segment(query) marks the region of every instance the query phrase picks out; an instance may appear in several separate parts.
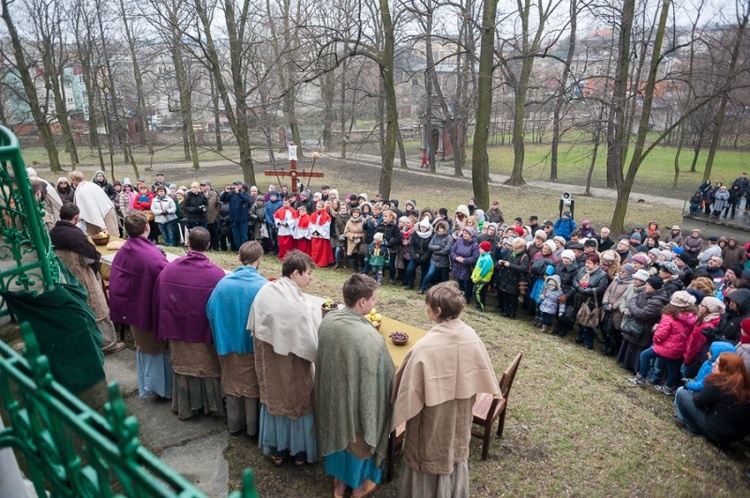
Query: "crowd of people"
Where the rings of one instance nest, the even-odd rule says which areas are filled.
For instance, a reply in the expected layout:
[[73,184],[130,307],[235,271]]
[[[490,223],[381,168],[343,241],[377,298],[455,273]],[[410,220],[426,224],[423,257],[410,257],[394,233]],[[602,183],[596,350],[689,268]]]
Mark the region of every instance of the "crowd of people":
[[[62,203],[73,202],[79,209],[73,218],[65,211],[66,223],[91,232],[119,229],[111,220],[120,217],[127,242],[117,255],[110,279],[110,321],[130,324],[136,339],[140,393],[173,398],[173,407],[182,419],[200,410],[228,417],[230,428],[258,428],[260,446],[280,465],[289,457],[299,466],[325,455],[327,471],[336,478],[336,497],[349,485],[362,497],[379,481],[384,430],[407,420],[407,461],[411,489],[448,486],[424,475],[462,476],[459,459],[426,464],[424,448],[439,461],[443,444],[453,445],[447,454],[463,456],[464,426],[457,430],[462,437],[410,447],[409,436],[443,419],[472,413],[461,402],[496,383],[490,366],[486,381],[468,379],[448,409],[438,387],[421,386],[426,397],[434,387],[437,403],[417,407],[444,407],[414,423],[413,400],[398,401],[404,380],[427,382],[416,371],[408,378],[409,357],[394,378],[392,412],[346,387],[319,386],[320,379],[349,377],[366,391],[376,389],[357,377],[364,363],[342,363],[322,353],[328,333],[339,347],[348,347],[340,334],[371,309],[377,285],[399,285],[427,296],[427,316],[438,324],[457,319],[464,303],[511,320],[524,313],[545,333],[563,337],[575,331],[575,341],[591,351],[598,336],[603,354],[615,357],[619,365],[633,374],[632,385],[651,386],[676,400],[675,423],[722,446],[745,437],[750,431],[750,246],[730,237],[702,237],[698,228],[685,235],[678,224],[665,229],[655,220],[618,235],[562,210],[554,221],[536,217],[506,219],[496,199],[485,213],[470,200],[456,209],[417,207],[417,203],[360,194],[343,195],[327,186],[297,193],[270,185],[265,193],[238,180],[218,194],[207,180],[191,184],[190,190],[167,184],[161,174],[150,187],[140,178],[135,192],[128,180],[110,186],[101,171],[89,183],[76,171],[69,178],[37,188],[40,198],[56,190]],[[312,268],[352,269],[356,291],[344,289],[344,302],[351,315],[323,321],[305,306],[302,293],[312,278]],[[166,246],[185,242],[191,251],[173,270],[206,271],[205,286],[186,286],[155,248],[160,233]],[[336,427],[323,427],[314,413],[323,406],[318,396],[345,397],[348,403],[367,403],[368,420],[339,421],[352,415],[327,405],[325,418],[336,421]],[[243,267],[223,279],[204,253],[227,250],[238,251]],[[268,286],[256,270],[262,254],[275,254],[282,262],[282,279]],[[721,185],[714,196],[700,202],[710,213],[733,217],[738,203],[724,205]],[[371,376],[382,389],[394,372],[373,357]],[[226,371],[257,379],[257,387],[239,386]],[[747,188],[747,174],[732,184],[744,193]],[[142,310],[133,314],[133,299],[144,299]],[[481,364],[483,347],[473,351]],[[201,317],[203,298],[209,311]],[[449,342],[434,341],[449,351]],[[150,284],[153,293],[138,291]]]

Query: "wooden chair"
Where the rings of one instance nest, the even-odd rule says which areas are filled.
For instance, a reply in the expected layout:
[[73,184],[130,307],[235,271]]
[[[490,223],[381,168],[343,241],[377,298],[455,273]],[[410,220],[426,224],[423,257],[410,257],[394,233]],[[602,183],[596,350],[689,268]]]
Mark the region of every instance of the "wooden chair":
[[485,393],[481,393],[477,395],[473,409],[473,424],[480,426],[480,430],[472,430],[471,435],[482,440],[482,460],[486,460],[488,456],[493,423],[499,419],[497,433],[499,438],[502,438],[509,394],[523,354],[523,352],[519,352],[515,357],[508,368],[503,373],[499,385],[501,395],[495,396]]
[[406,423],[405,422],[400,425],[389,435],[388,452],[386,470],[385,482],[390,482],[393,478],[396,457],[403,451],[403,442],[404,440]]

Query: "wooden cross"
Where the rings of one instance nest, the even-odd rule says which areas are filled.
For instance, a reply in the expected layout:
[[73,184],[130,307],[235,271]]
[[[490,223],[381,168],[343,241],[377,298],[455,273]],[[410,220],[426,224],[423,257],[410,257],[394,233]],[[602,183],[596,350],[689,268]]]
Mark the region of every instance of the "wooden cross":
[[311,169],[309,172],[303,170],[301,171],[297,170],[297,146],[293,142],[289,147],[290,171],[287,171],[282,168],[281,170],[264,170],[264,176],[277,176],[277,180],[280,182],[279,177],[291,177],[292,184],[291,193],[298,193],[297,184],[297,178],[320,178],[324,177],[324,173],[314,172],[315,160],[320,156],[316,153],[313,153],[313,161]]

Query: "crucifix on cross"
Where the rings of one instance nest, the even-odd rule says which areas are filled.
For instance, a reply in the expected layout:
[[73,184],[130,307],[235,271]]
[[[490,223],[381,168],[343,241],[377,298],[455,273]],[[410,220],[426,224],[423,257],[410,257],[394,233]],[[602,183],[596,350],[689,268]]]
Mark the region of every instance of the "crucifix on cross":
[[314,172],[315,161],[319,156],[318,152],[313,153],[313,162],[310,171],[301,170],[297,170],[297,144],[291,143],[288,148],[289,152],[290,167],[289,171],[283,169],[277,170],[274,166],[274,170],[264,170],[264,176],[276,176],[280,184],[281,182],[280,177],[291,177],[292,185],[290,189],[292,193],[298,193],[298,178],[320,178],[324,177],[324,174],[319,172]]

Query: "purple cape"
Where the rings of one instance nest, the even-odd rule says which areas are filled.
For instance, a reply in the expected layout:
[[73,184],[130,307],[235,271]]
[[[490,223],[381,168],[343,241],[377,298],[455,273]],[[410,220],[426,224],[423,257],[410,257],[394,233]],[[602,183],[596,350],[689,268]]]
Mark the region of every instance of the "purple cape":
[[206,311],[206,305],[215,287],[225,275],[224,270],[212,263],[206,255],[191,251],[187,256],[181,257],[168,265],[159,276],[154,294],[155,333],[158,340],[179,340],[196,343],[213,343],[211,330]]
[[133,237],[128,239],[116,253],[111,267],[109,284],[110,312],[110,317],[113,322],[133,325],[143,330],[152,331],[154,326],[152,311],[153,292],[158,275],[167,264],[166,256],[152,243],[143,237]]

